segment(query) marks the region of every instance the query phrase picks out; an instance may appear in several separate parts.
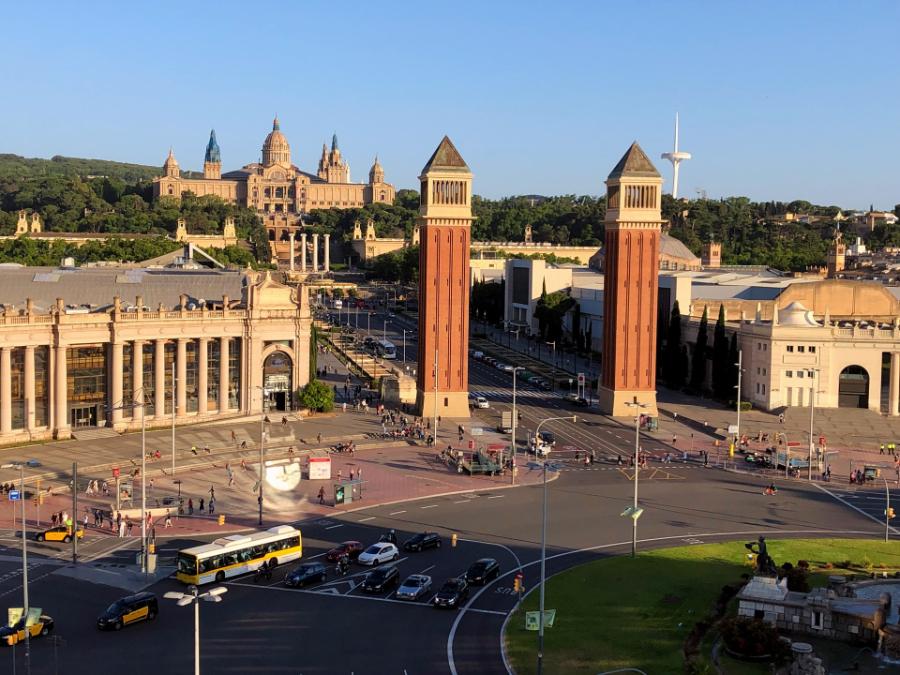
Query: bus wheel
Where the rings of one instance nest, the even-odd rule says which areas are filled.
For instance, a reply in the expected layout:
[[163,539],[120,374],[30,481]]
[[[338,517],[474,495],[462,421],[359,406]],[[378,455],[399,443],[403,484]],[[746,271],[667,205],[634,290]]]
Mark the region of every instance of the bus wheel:
[[222,583],[225,579],[225,575],[223,571],[218,571],[215,577],[215,581],[218,583]]
[[269,569],[277,567],[278,563],[278,562],[277,558],[271,558],[269,562]]

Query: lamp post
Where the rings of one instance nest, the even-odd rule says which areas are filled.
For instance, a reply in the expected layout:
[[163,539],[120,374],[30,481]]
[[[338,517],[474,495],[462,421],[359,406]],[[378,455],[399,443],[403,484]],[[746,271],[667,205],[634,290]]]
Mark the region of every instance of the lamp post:
[[740,424],[742,375],[743,371],[742,366],[742,350],[739,349],[738,362],[734,364],[737,368],[737,383],[735,387],[736,391],[736,425],[737,431],[734,439],[734,443],[733,447],[737,448],[740,440]]
[[[260,437],[259,460],[258,519],[258,524],[261,528],[263,524],[264,480],[265,474],[264,460],[265,454],[264,446],[265,442],[265,433],[264,426],[266,419],[266,413],[263,405],[260,421]],[[265,389],[261,387],[263,394],[265,396]]]
[[385,317],[383,325],[383,338],[386,342],[387,339],[386,334],[387,324],[390,323],[389,318]]
[[636,557],[637,530],[638,520],[641,513],[638,506],[638,493],[640,462],[640,409],[648,406],[639,402],[635,396],[633,402],[625,404],[628,406],[634,408],[635,414],[634,478],[633,504],[630,515],[633,521],[632,558]]
[[515,484],[515,470],[517,447],[516,439],[517,419],[517,405],[516,401],[517,385],[517,372],[523,370],[527,370],[523,367],[514,367],[512,372],[513,378],[512,401],[511,441],[511,459],[512,465],[511,469],[512,483]]
[[552,370],[551,391],[555,391],[555,387],[556,379],[555,381],[556,367],[556,341],[547,341],[546,344],[552,346]]
[[201,600],[211,602],[221,602],[223,594],[227,592],[228,588],[220,586],[213,588],[203,593],[199,593],[198,587],[191,585],[188,593],[182,593],[174,591],[166,592],[164,598],[176,600],[178,606],[194,605],[194,675],[200,675],[200,622],[199,603]]
[[406,336],[407,332],[412,332],[405,329],[402,330],[403,336],[403,347],[402,358],[404,364],[406,361]]
[[890,496],[888,480],[884,478],[886,498],[885,509],[885,542],[889,542],[890,519],[890,515],[891,511],[890,506]]
[[[3,465],[3,468],[18,468],[20,472],[20,490],[19,499],[21,503],[22,535],[22,564],[23,586],[23,617],[26,624],[29,610],[28,575],[27,558],[26,514],[25,505],[25,480],[24,471],[26,464],[25,462],[14,462],[14,463]],[[30,673],[30,646],[29,631],[25,629],[25,670],[26,674]]]
[[[547,470],[558,471],[560,466],[548,462],[544,458],[542,462],[543,480],[542,517],[541,536],[541,561],[540,572],[541,576],[539,598],[539,622],[537,668],[538,675],[542,675],[543,661],[544,627],[545,595],[546,569],[546,537],[547,515]],[[537,453],[537,444],[541,426],[546,423],[552,421],[570,420],[576,422],[577,416],[563,416],[546,418],[538,423],[534,437],[536,455]]]
[[816,375],[820,370],[815,368],[810,371],[812,375],[812,385],[810,391],[810,415],[809,438],[808,471],[808,480],[812,481],[812,469],[814,446],[814,442],[813,438],[814,430],[815,398],[816,388]]

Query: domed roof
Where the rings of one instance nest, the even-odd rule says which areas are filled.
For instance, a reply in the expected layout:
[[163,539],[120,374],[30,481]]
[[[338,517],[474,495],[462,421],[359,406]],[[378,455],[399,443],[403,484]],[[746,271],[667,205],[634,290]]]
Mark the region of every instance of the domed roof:
[[174,155],[173,149],[170,148],[167,158],[164,163],[163,168],[174,167],[179,167],[178,163]]
[[285,136],[280,130],[279,120],[276,116],[273,122],[273,126],[272,130],[266,137],[262,147],[263,165],[268,166],[277,163],[288,165],[290,164],[290,146]]
[[778,323],[783,326],[822,327],[814,318],[813,312],[799,302],[794,301],[782,309],[778,310]]

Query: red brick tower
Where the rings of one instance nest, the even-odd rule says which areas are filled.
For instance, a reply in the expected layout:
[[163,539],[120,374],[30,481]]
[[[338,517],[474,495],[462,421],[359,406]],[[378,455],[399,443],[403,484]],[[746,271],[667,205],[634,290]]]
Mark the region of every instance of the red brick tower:
[[636,399],[647,407],[641,413],[656,415],[656,353],[659,241],[661,224],[661,194],[662,178],[636,141],[631,146],[607,178],[607,208],[605,220],[605,271],[602,373],[599,396],[601,410],[615,416],[629,416],[635,413],[627,404]]
[[468,348],[470,261],[471,191],[472,174],[449,138],[445,136],[420,175],[420,205],[417,223],[420,229],[417,410],[423,417],[468,417]]

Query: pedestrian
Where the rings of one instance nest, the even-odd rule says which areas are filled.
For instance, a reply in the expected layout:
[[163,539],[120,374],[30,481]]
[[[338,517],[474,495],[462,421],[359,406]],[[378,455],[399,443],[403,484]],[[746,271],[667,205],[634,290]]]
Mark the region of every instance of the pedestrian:
[[86,507],[85,510],[83,518],[83,528],[85,531],[88,527],[89,517],[89,511]]
[[880,455],[884,455],[885,453],[885,444],[883,443],[881,443],[879,447],[879,453]]
[[213,497],[209,500],[208,508],[208,512],[211,516],[214,512],[215,508],[215,498]]
[[673,433],[672,438],[672,443],[673,447],[677,442],[677,438],[676,434]]
[[199,513],[204,513],[204,498],[201,497],[199,501]]
[[354,472],[352,468],[350,470],[349,477],[350,481],[353,481],[354,477]]
[[360,481],[362,480],[362,469],[361,467],[357,469],[357,480]]
[[168,508],[165,515],[164,528],[164,529],[168,529],[172,526],[170,509],[169,511]]
[[130,537],[132,536],[133,528],[134,525],[133,521],[131,521],[130,517],[126,516],[126,520],[127,536]]
[[234,430],[233,429],[230,433],[232,442],[235,443],[236,443],[236,435]]
[[317,433],[317,444],[321,444],[322,441],[322,437],[321,433]]
[[343,403],[342,401],[342,412],[345,413],[346,413],[347,408],[347,404],[345,400]]
[[287,417],[285,416],[283,416],[281,421],[282,425],[283,426],[287,426],[288,422]]
[[337,475],[339,483],[342,479],[342,470],[339,469]]
[[154,480],[155,479],[151,478],[149,480],[149,488],[152,492],[154,485]]
[[192,498],[189,498],[188,503],[188,515],[193,515],[194,511],[194,507]]
[[122,539],[125,535],[126,527],[126,520],[120,520],[118,523],[118,537]]
[[324,504],[325,490],[323,485],[319,490],[318,495],[318,501],[319,505]]
[[55,512],[51,514],[51,523],[54,528],[57,525],[58,517],[56,512]]
[[783,413],[779,414],[779,423],[783,425],[784,424],[784,420],[785,418]]
[[210,500],[216,499],[215,498],[215,490],[213,485],[211,485],[209,492],[210,496]]

